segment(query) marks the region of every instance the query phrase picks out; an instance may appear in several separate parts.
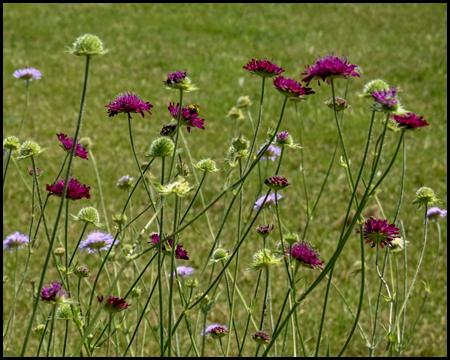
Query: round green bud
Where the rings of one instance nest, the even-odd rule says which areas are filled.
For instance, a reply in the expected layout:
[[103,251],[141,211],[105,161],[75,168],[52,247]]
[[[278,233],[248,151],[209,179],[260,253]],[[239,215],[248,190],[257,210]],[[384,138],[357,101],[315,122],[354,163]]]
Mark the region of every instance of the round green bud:
[[72,310],[71,305],[66,304],[61,306],[60,306],[58,310],[58,318],[61,319],[65,320],[69,320],[73,318],[73,314]]
[[[202,305],[206,306],[211,302],[211,298],[207,295],[203,297],[201,301]],[[201,295],[203,295],[202,293]]]
[[91,139],[92,138],[86,137],[84,137],[80,139],[79,142],[82,145],[87,149],[93,145],[93,143]]
[[233,120],[241,120],[245,118],[243,113],[241,109],[234,107],[228,112],[227,117],[232,119]]
[[299,241],[300,239],[298,234],[294,233],[288,233],[284,235],[284,239],[287,243],[291,245]]
[[98,210],[93,207],[85,207],[87,208],[82,208],[79,212],[77,216],[72,216],[75,220],[93,224],[97,226],[101,225],[100,224],[100,216]]
[[238,108],[244,108],[248,107],[252,105],[252,103],[249,98],[249,96],[242,96],[238,98],[237,104]]
[[88,335],[87,338],[88,340],[92,340],[94,337],[94,336],[92,333]]
[[82,266],[77,266],[73,271],[73,272],[77,277],[81,278],[85,278],[89,276],[90,272],[88,269]]
[[195,167],[200,170],[207,172],[216,172],[221,170],[217,169],[216,164],[214,161],[208,158],[200,161],[196,164],[194,164]]
[[17,152],[20,148],[20,143],[18,138],[14,136],[10,136],[10,137],[5,138],[3,142],[3,147],[11,152],[12,151]]
[[173,140],[167,137],[161,137],[155,140],[154,140],[150,147],[148,153],[144,156],[151,157],[163,157],[172,156],[174,151],[175,151],[175,146]]
[[419,208],[423,205],[431,206],[435,204],[440,202],[440,200],[436,198],[435,192],[430,188],[426,187],[423,187],[418,190],[417,190],[415,198],[416,198],[413,204],[418,204]]
[[276,265],[280,265],[281,263],[281,259],[282,258],[278,257],[277,253],[272,251],[268,249],[261,249],[253,255],[253,263],[249,264],[250,266],[251,267],[247,270],[250,271],[257,271],[259,270],[268,268],[270,266]]
[[232,144],[235,149],[239,151],[240,150],[245,150],[249,148],[249,146],[250,142],[247,140],[241,135],[239,137],[232,139]]
[[125,244],[127,245],[123,245],[125,246],[123,247],[126,252],[127,253],[128,253],[132,250],[133,246],[129,244]]
[[18,151],[18,156],[16,159],[19,161],[26,159],[32,156],[35,156],[47,150],[48,149],[42,149],[37,143],[30,141],[25,141],[20,147]]
[[85,35],[78,37],[74,43],[72,48],[69,48],[67,52],[76,56],[85,56],[102,55],[109,51],[105,49],[101,40],[97,36],[90,34],[85,34]]
[[[38,325],[34,328],[32,330],[34,334],[38,335],[42,335],[45,329],[45,324],[41,324],[39,325]],[[48,331],[48,329],[46,332],[47,335]]]
[[359,94],[360,99],[361,98],[372,98],[371,94],[377,91],[385,90],[389,90],[390,88],[388,84],[382,80],[378,79],[369,82],[364,86],[363,93]]
[[191,278],[186,281],[186,286],[189,288],[193,288],[197,287],[199,282],[197,278]]
[[131,291],[130,293],[132,297],[132,298],[136,298],[140,296],[142,292],[142,289],[139,287],[134,287]]
[[127,222],[127,216],[124,214],[113,214],[112,218],[114,222],[120,225],[121,225]]
[[219,261],[227,259],[229,256],[229,251],[228,251],[224,249],[218,248],[220,249],[215,250],[213,254],[213,257],[214,261]]
[[65,255],[65,249],[63,248],[56,248],[54,251],[54,255],[58,257],[61,257]]

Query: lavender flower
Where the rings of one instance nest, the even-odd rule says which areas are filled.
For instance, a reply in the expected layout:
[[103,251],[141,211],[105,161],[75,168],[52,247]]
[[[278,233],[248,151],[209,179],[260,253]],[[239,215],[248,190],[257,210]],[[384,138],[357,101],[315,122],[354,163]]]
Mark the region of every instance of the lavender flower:
[[16,232],[6,237],[6,240],[3,241],[3,250],[10,250],[10,252],[13,252],[14,248],[19,249],[23,247],[24,245],[28,245],[29,241],[29,237],[17,231]]
[[211,331],[214,328],[218,326],[220,326],[220,324],[216,323],[215,324],[209,325],[209,326],[202,330],[201,335],[202,336],[208,335]]
[[280,67],[276,66],[273,62],[268,61],[266,57],[266,60],[257,60],[253,59],[245,66],[243,68],[249,71],[253,74],[262,77],[268,77],[270,78],[274,76],[279,75],[285,71]]
[[[371,216],[365,223],[363,229],[363,236],[367,243],[372,242],[372,248],[376,246],[379,242],[382,249],[386,245],[391,245],[391,243],[395,238],[399,238],[399,229],[393,224],[388,224],[387,220],[376,219]],[[359,229],[356,233],[360,233]]]
[[[190,110],[189,107],[182,107],[181,113],[181,117],[180,119],[181,125],[186,126],[189,133],[191,127],[196,127],[205,131],[205,127],[203,126],[205,119],[198,119],[198,113]],[[179,102],[175,107],[175,103],[170,103],[168,109],[171,114],[174,118],[174,119],[178,119],[179,109]]]
[[62,303],[64,302],[64,297],[68,297],[69,293],[63,290],[61,290],[62,286],[62,284],[58,282],[52,282],[51,284],[47,286],[42,288],[40,297],[42,301],[47,302],[51,304]]
[[79,248],[81,248],[81,253],[88,249],[88,253],[94,253],[98,251],[109,250],[112,245],[116,246],[119,242],[118,238],[114,241],[114,237],[110,234],[106,234],[100,231],[93,231],[88,235],[86,239],[80,242]]
[[[177,267],[177,274],[183,278],[187,277],[188,276],[193,274],[194,270],[194,268],[185,266],[181,266]],[[175,276],[175,271],[173,275]],[[169,275],[170,277],[170,274]]]
[[[77,179],[70,178],[67,188],[65,198],[72,200],[76,200],[84,198],[90,199],[90,195],[89,192],[90,188],[83,184],[79,183]],[[65,183],[64,179],[58,180],[55,184],[51,185],[47,184],[46,188],[49,192],[48,196],[54,195],[58,196],[62,196]]]
[[[265,161],[267,158],[271,160],[271,161],[275,161],[277,156],[280,156],[281,154],[281,149],[278,147],[271,145],[269,145],[269,146],[264,153],[265,154],[261,157],[261,161]],[[262,145],[259,151],[258,150],[258,155],[262,152],[266,145]]]
[[282,196],[281,195],[277,193],[277,197],[275,201],[275,193],[271,193],[267,198],[267,199],[263,206],[263,204],[265,197],[265,195],[263,195],[256,201],[253,209],[257,211],[258,210],[262,207],[264,209],[269,207],[274,204],[277,199],[278,203],[282,198]]
[[303,87],[296,80],[284,78],[282,75],[274,79],[274,86],[276,90],[286,97],[301,100],[306,99],[303,97],[307,95],[316,94],[311,88]]
[[423,116],[420,117],[412,113],[408,112],[407,114],[403,115],[391,115],[391,119],[393,119],[397,128],[402,129],[411,130],[415,130],[421,127],[424,127],[429,125],[426,120],[423,119]]
[[[61,147],[65,150],[69,152],[73,149],[72,148],[74,142],[72,138],[68,138],[66,134],[60,133],[61,134],[57,134],[58,139],[61,143]],[[76,143],[75,154],[75,156],[88,160],[87,156],[88,152],[86,149],[86,147],[79,143]]]
[[[126,309],[131,305],[127,304],[125,300],[122,298],[117,298],[110,296],[107,300],[105,306],[104,305],[104,310],[112,314],[115,313],[120,312]],[[103,303],[104,298],[103,294],[101,297],[97,296],[99,303]]]
[[115,100],[105,107],[109,108],[108,112],[110,117],[117,115],[120,113],[127,113],[131,118],[131,113],[140,113],[144,118],[144,112],[142,111],[146,111],[151,115],[150,109],[154,106],[149,103],[150,102],[145,102],[139,98],[139,96],[134,93],[125,92],[117,96]]
[[322,265],[324,261],[319,259],[320,254],[318,250],[312,245],[308,242],[304,240],[300,240],[300,241],[292,246],[291,254],[292,258],[299,262],[302,266],[307,267],[312,269],[316,268],[323,269]]
[[33,68],[25,67],[27,68],[16,70],[13,74],[13,76],[19,79],[22,79],[26,81],[39,80],[41,79],[41,73],[40,71]]
[[437,207],[431,207],[427,212],[427,216],[429,221],[436,221],[440,218],[448,216],[447,215],[447,210],[442,210]]
[[119,179],[116,185],[118,187],[121,189],[127,189],[133,186],[133,182],[134,178],[130,177],[129,175],[125,175]]

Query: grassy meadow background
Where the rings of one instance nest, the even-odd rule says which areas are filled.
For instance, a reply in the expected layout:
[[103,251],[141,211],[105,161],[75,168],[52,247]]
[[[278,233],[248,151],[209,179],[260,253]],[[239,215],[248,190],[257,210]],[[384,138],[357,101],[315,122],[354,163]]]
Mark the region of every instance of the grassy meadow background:
[[[42,191],[53,180],[65,155],[55,135],[61,132],[73,137],[78,113],[85,60],[62,53],[78,36],[88,33],[98,35],[111,52],[91,60],[89,84],[81,136],[90,136],[100,172],[108,215],[120,210],[127,195],[115,186],[122,175],[138,176],[130,148],[125,115],[108,118],[106,105],[119,93],[132,90],[154,105],[151,116],[133,115],[134,139],[141,161],[146,161],[142,154],[156,137],[162,126],[170,121],[167,104],[178,101],[178,94],[164,89],[162,82],[170,71],[184,70],[201,90],[184,95],[185,105],[199,103],[206,130],[195,129],[185,134],[194,162],[209,156],[225,169],[227,165],[221,163],[230,144],[234,124],[225,116],[240,95],[248,95],[254,103],[250,110],[257,119],[260,79],[241,68],[251,59],[268,56],[287,71],[282,75],[300,80],[305,65],[313,64],[315,56],[329,53],[344,54],[363,71],[361,78],[351,78],[348,100],[352,106],[346,113],[344,132],[354,171],[361,158],[370,116],[369,101],[357,99],[356,95],[369,80],[380,78],[404,91],[399,95],[405,108],[426,118],[430,126],[406,135],[407,172],[404,200],[400,214],[407,232],[410,279],[417,262],[422,234],[422,211],[411,205],[416,190],[423,185],[433,188],[442,200],[441,208],[447,208],[447,6],[443,4],[328,4],[182,4],[3,4],[3,137],[16,134],[22,117],[25,99],[25,83],[12,77],[14,70],[30,66],[42,71],[42,80],[30,82],[30,100],[27,119],[19,140],[33,140],[50,149],[37,158],[37,166],[46,171],[40,179]],[[315,200],[332,155],[337,134],[333,114],[322,102],[331,98],[331,87],[311,82],[316,93],[298,106],[305,129],[304,143],[305,169],[310,198]],[[442,222],[443,242],[436,275],[423,316],[416,329],[415,339],[404,354],[411,356],[447,356],[447,227],[445,218]],[[339,164],[340,151],[307,236],[320,250],[325,262],[333,255],[340,231],[339,222],[345,211],[349,197],[344,170]],[[30,194],[11,163],[3,198],[3,238],[16,230],[27,234],[30,218]],[[281,173],[294,184],[282,194],[281,215],[284,223],[292,231],[302,231],[305,219],[299,151],[287,149]],[[45,236],[43,230],[17,308],[16,333],[10,346],[10,355],[18,355],[33,302],[30,281],[38,279],[47,249]],[[331,289],[321,353],[325,355],[326,337],[330,340],[331,355],[337,355],[354,320],[336,291]],[[334,281],[356,311],[361,277],[351,275],[352,266],[359,257],[359,243],[356,235],[350,239],[334,270]],[[326,284],[324,280],[299,308],[299,320],[310,351],[315,345]],[[209,249],[205,239],[212,240],[203,217],[181,234],[181,240],[189,252],[190,261],[178,264],[193,266],[199,275]],[[425,288],[421,281],[429,278],[437,244],[436,226],[432,223],[429,227],[428,250],[407,310],[408,326],[415,319]],[[100,209],[100,198],[92,162],[76,158],[72,174],[91,187],[91,199],[71,203],[71,213],[76,214],[80,208],[90,205]],[[400,155],[393,169],[381,187],[379,197],[389,221],[395,212],[400,187],[401,161]],[[244,271],[252,255],[263,245],[254,232],[243,245],[239,286],[248,302],[258,274]],[[283,99],[267,81],[265,105],[259,144],[264,140],[268,127],[276,125]],[[219,298],[208,318],[208,323],[228,323],[225,286],[222,279]],[[204,195],[207,202],[222,188],[226,171],[207,177]],[[367,276],[373,302],[379,283],[374,269],[375,251],[366,246],[366,261],[370,267]],[[288,130],[299,141],[299,129],[293,104],[288,104],[281,130]],[[284,275],[284,268],[272,270],[274,310],[277,315],[283,300],[277,296],[285,282],[274,280]],[[345,356],[365,356],[369,352],[356,330]],[[227,222],[222,238],[222,247],[233,248],[237,210]],[[256,173],[246,184],[246,217],[258,189]],[[11,281],[3,285],[3,319],[8,315],[13,294]],[[382,166],[389,161],[399,134],[388,132]],[[132,198],[135,215],[148,205],[144,189],[139,187],[139,193]],[[82,253],[77,258],[94,273],[99,257]],[[209,213],[216,233],[223,209],[222,200]],[[13,279],[13,256],[4,251],[3,273]],[[83,224],[71,221],[69,243],[75,245]],[[246,311],[238,300],[236,318],[240,329],[245,325]],[[51,225],[60,199],[50,198],[47,209]],[[370,331],[366,296],[360,321],[365,330]],[[238,124],[238,132],[250,138],[251,128],[247,119]],[[147,330],[148,355],[156,355],[156,345],[151,333]],[[388,303],[381,304],[381,323],[387,327]],[[32,183],[25,170],[30,164],[25,161],[18,164],[27,182]],[[27,354],[34,355],[38,340],[32,336]],[[313,271],[305,272],[305,281],[310,284],[318,274]],[[343,96],[346,83],[337,80],[337,95]],[[139,232],[149,218],[149,213],[135,224]],[[47,273],[45,284],[56,280],[56,273],[52,270]],[[24,248],[19,254],[20,272],[27,256]],[[213,340],[207,340],[207,355],[214,355]],[[106,291],[106,281],[103,276],[97,291]],[[202,209],[201,202],[196,200],[193,215]],[[159,178],[159,161],[151,172]],[[381,355],[385,345],[384,335],[383,340],[376,352]],[[248,344],[247,355],[253,354],[253,344]],[[378,116],[375,133],[382,130]],[[149,275],[144,278],[145,286],[151,286]],[[261,298],[254,319],[259,319]],[[138,263],[142,266],[148,260],[141,258]],[[274,162],[268,172],[276,171]]]

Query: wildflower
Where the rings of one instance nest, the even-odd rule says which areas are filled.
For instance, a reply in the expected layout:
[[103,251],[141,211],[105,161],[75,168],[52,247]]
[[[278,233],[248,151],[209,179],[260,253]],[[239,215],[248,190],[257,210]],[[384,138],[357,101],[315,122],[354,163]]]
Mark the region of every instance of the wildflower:
[[16,70],[13,74],[14,78],[22,79],[26,81],[40,80],[41,78],[41,72],[38,70],[33,68],[25,67],[27,68]]
[[176,166],[176,168],[180,175],[184,177],[188,177],[191,173],[190,169],[188,165],[184,163],[177,163]]
[[245,150],[249,148],[249,144],[250,144],[249,140],[246,140],[241,134],[239,137],[235,138],[232,139],[232,144],[235,149],[239,151],[241,150]]
[[298,234],[294,233],[288,233],[284,235],[284,241],[291,245],[299,241],[300,239]]
[[[43,334],[46,327],[46,325],[44,324],[40,324],[38,325],[34,328],[32,330],[34,334],[41,336]],[[46,334],[49,332],[47,329]]]
[[267,344],[271,341],[271,337],[270,336],[267,332],[263,331],[258,331],[251,335],[251,336],[254,341],[260,345]]
[[305,99],[304,96],[314,94],[316,93],[310,88],[306,87],[302,87],[300,83],[293,79],[289,79],[282,77],[284,76],[280,76],[274,79],[274,85],[275,89],[283,95],[289,98],[301,99],[301,100]]
[[415,130],[421,127],[424,127],[429,125],[426,120],[423,119],[423,116],[419,117],[416,115],[412,113],[408,112],[407,114],[403,115],[394,115],[396,114],[391,115],[391,119],[393,120],[396,127],[398,129]]
[[274,228],[274,225],[270,226],[270,224],[267,224],[269,225],[258,227],[260,228],[256,228],[257,232],[260,236],[264,238],[269,236],[272,232]]
[[437,207],[431,207],[427,212],[427,216],[429,221],[436,221],[440,218],[448,216],[447,215],[447,210],[442,210]]
[[150,102],[145,102],[139,98],[139,96],[134,93],[125,92],[118,95],[113,102],[109,102],[111,104],[104,106],[109,108],[108,112],[110,117],[117,115],[120,113],[127,113],[131,120],[131,113],[139,113],[144,118],[144,112],[142,111],[147,111],[151,115],[150,109],[154,106],[149,103]]
[[390,88],[388,84],[382,80],[378,79],[369,82],[364,86],[363,93],[359,94],[358,97],[363,98],[372,98],[372,93],[381,91],[382,90],[389,90]]
[[167,80],[163,82],[167,89],[172,90],[181,90],[187,92],[194,91],[198,89],[191,81],[189,77],[186,76],[186,72],[179,70],[174,73],[169,73]]
[[294,259],[301,265],[312,269],[316,268],[323,269],[322,265],[324,261],[319,259],[320,254],[318,250],[314,248],[315,247],[305,240],[300,240],[299,242],[295,243],[292,247],[290,252],[293,259]]
[[395,253],[403,251],[405,247],[405,246],[410,242],[405,240],[401,237],[397,237],[392,240],[390,250],[391,253]]
[[217,263],[218,262],[227,260],[230,256],[230,251],[221,248],[214,250],[212,257],[209,262],[209,264]]
[[[122,298],[117,298],[110,296],[106,301],[106,303],[104,307],[104,310],[112,314],[120,312],[126,309],[131,305],[127,304],[125,300]],[[100,304],[104,302],[104,296],[102,295],[101,297],[97,296],[97,298]]]
[[218,339],[225,336],[229,333],[229,329],[225,326],[223,326],[219,324],[213,324],[204,329],[201,334],[203,336],[207,335],[214,339]]
[[190,187],[187,181],[181,176],[177,176],[175,180],[170,183],[166,185],[162,185],[158,183],[153,183],[159,195],[163,196],[167,196],[171,194],[175,194],[179,197],[183,197],[190,193],[193,189],[193,187]]
[[[363,236],[367,243],[372,242],[372,248],[376,246],[378,242],[382,248],[388,244],[391,246],[391,242],[396,238],[400,237],[399,234],[399,229],[393,224],[388,224],[387,220],[376,219],[371,216],[364,224]],[[359,229],[356,233],[360,233]]]
[[[90,195],[89,192],[90,188],[83,184],[79,183],[77,179],[70,177],[65,196],[67,198],[65,199],[76,200],[84,198],[90,199]],[[62,196],[65,183],[65,179],[60,179],[56,183],[52,185],[46,184],[46,188],[49,193],[47,196],[55,195],[58,196]]]
[[[42,169],[38,168],[36,168],[36,177],[42,176],[41,175],[45,172]],[[28,168],[27,170],[29,175],[32,176],[34,176],[34,169],[32,168]]]
[[317,80],[320,87],[320,80],[325,81],[330,85],[330,79],[338,78],[342,78],[347,79],[348,76],[359,77],[359,74],[355,70],[357,67],[357,65],[347,64],[348,58],[346,57],[335,57],[333,52],[323,58],[319,56],[313,66],[308,65],[304,68],[308,69],[300,75],[308,75],[302,79],[302,82],[306,82],[307,86],[313,80]]
[[19,161],[29,158],[29,157],[38,155],[43,152],[47,150],[46,148],[41,148],[37,143],[30,141],[25,141],[20,147],[18,151],[18,156],[16,159]]
[[[178,267],[177,268],[177,274],[183,278],[184,278],[194,273],[194,268],[185,266],[180,266]],[[174,275],[175,277],[175,273],[174,271]],[[169,275],[170,277],[170,274]]]
[[142,293],[142,289],[139,287],[134,287],[131,291],[130,293],[132,297],[132,298],[136,298],[140,296]]
[[297,148],[301,148],[302,147],[294,143],[292,136],[286,131],[283,132],[276,135],[276,139],[275,144],[281,147]]
[[101,227],[102,225],[100,222],[100,217],[99,213],[97,209],[93,207],[85,207],[80,210],[77,216],[72,216],[74,220],[83,222],[87,224],[93,224],[96,226]]
[[132,187],[134,178],[130,177],[129,175],[125,175],[119,179],[116,185],[118,187],[121,189],[128,189]]
[[[196,127],[205,131],[205,127],[203,126],[205,119],[198,119],[198,113],[193,112],[187,107],[182,107],[180,121],[181,125],[186,126],[189,133],[191,127]],[[170,103],[168,109],[171,114],[176,121],[178,119],[179,109],[180,106],[178,102],[175,107],[175,103]]]
[[175,135],[177,127],[178,126],[174,124],[170,124],[168,125],[164,125],[162,129],[159,134],[162,136],[172,137]]
[[277,193],[277,196],[275,200],[275,194],[273,193],[271,193],[267,198],[264,204],[263,204],[265,197],[265,195],[263,195],[256,201],[253,209],[257,211],[258,210],[262,207],[264,209],[271,206],[272,205],[277,201],[279,202],[282,198],[282,196],[281,195]]
[[42,288],[40,297],[42,301],[47,302],[51,304],[60,304],[64,303],[64,298],[69,296],[69,293],[63,290],[61,290],[62,286],[62,283],[56,282],[52,282],[51,284],[47,286]]
[[77,277],[81,278],[85,278],[89,276],[90,271],[86,268],[82,266],[76,266],[73,272]]
[[175,145],[172,139],[171,139],[167,137],[160,137],[153,141],[150,147],[148,152],[144,154],[145,156],[150,157],[161,157],[172,156],[174,151],[175,151]]
[[[68,152],[71,152],[74,141],[72,138],[68,138],[66,134],[60,133],[61,134],[57,134],[58,139],[61,143],[61,147]],[[75,152],[75,156],[88,160],[87,156],[88,152],[86,149],[86,147],[79,143],[76,143]]]
[[9,136],[3,140],[4,156],[7,156],[7,154],[5,154],[5,149],[9,150],[11,152],[15,152],[19,151],[20,147],[20,143],[18,138],[14,136]]
[[276,66],[275,63],[268,61],[266,56],[266,60],[257,60],[253,59],[245,66],[243,68],[249,71],[253,74],[262,77],[266,77],[270,78],[274,76],[279,75],[285,71],[280,67]]
[[268,249],[262,249],[258,251],[253,255],[253,263],[249,264],[250,268],[249,267],[248,271],[257,271],[259,270],[268,268],[269,266],[280,265],[281,263],[281,258],[279,257],[277,252],[272,251]]
[[101,55],[105,54],[109,51],[104,48],[102,41],[96,36],[91,34],[86,34],[77,38],[75,42],[73,43],[73,47],[67,49],[67,53],[77,56],[88,56]]
[[28,245],[29,243],[29,237],[17,231],[15,233],[11,234],[8,236],[6,238],[3,242],[3,250],[10,250],[11,253],[15,249],[19,249],[23,247],[24,245]]
[[191,278],[186,281],[186,286],[189,288],[194,288],[198,286],[199,282],[197,278]]
[[209,325],[209,326],[202,330],[201,335],[202,336],[208,335],[211,331],[214,328],[218,326],[222,326],[221,325],[217,323],[215,324]]
[[440,200],[436,198],[434,191],[430,188],[426,187],[423,187],[416,191],[416,200],[412,203],[415,204],[419,204],[419,208],[423,205],[431,206],[435,204],[440,202]]
[[270,188],[277,191],[277,190],[281,190],[284,189],[290,185],[290,183],[288,183],[287,179],[279,176],[273,176],[269,178],[264,180],[264,184]]
[[59,257],[63,257],[65,254],[65,249],[63,248],[56,248],[53,252],[55,256]]
[[234,107],[228,112],[227,117],[233,120],[241,120],[245,118],[243,113],[242,110],[236,107]]
[[237,105],[238,108],[244,108],[248,107],[252,105],[252,103],[249,98],[249,96],[242,96],[238,98]]
[[94,253],[98,251],[109,250],[111,246],[115,246],[120,242],[117,238],[114,242],[114,237],[110,234],[105,233],[100,231],[94,231],[87,235],[86,239],[80,242],[79,248],[81,248],[81,252],[83,252],[87,249],[89,253]]
[[[175,258],[181,260],[189,260],[188,256],[186,255],[188,254],[187,250],[183,250],[183,245],[177,242],[177,246],[175,252]],[[162,242],[161,247],[162,251],[169,255],[171,251],[173,244],[173,239],[167,239],[163,244]],[[151,243],[158,244],[160,241],[160,237],[158,233],[154,233],[150,234],[150,238],[153,240],[147,243]],[[168,245],[166,243],[170,244],[169,245],[169,249],[166,245]]]
[[336,106],[336,110],[337,112],[346,110],[346,109],[351,106],[343,99],[338,97],[335,97],[335,99],[336,105],[334,105],[333,99],[331,99],[327,101],[325,101],[325,104],[329,109],[334,110],[334,106]]
[[392,86],[389,90],[384,90],[376,91],[371,95],[378,105],[373,109],[380,111],[389,112],[393,112],[399,109],[399,103],[396,97],[398,90]]
[[[280,156],[281,154],[281,149],[278,147],[271,145],[270,144],[264,152],[262,158],[261,156],[261,161],[265,161],[267,158],[271,160],[271,161],[275,161],[277,156]],[[258,155],[261,153],[266,146],[266,144],[262,145],[259,151],[258,150]]]
[[196,164],[193,166],[200,170],[206,172],[214,172],[221,171],[216,167],[216,163],[212,160],[208,158],[200,161]]

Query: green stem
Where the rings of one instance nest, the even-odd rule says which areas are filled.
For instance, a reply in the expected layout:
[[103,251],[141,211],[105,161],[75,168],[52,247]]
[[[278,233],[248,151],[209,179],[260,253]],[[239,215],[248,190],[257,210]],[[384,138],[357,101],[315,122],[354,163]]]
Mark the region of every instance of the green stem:
[[78,241],[76,247],[75,247],[70,259],[69,263],[68,264],[67,269],[69,269],[72,263],[78,249],[85,232],[86,229],[89,223],[85,223],[84,225]]
[[276,175],[278,175],[281,167],[283,157],[285,149],[284,145],[281,150],[281,152],[277,168],[275,174]]
[[[303,144],[304,146],[303,137],[303,125],[300,118],[298,107],[298,103],[296,102],[295,101],[295,106],[298,124],[299,125],[300,143],[300,170],[302,174],[303,185],[305,197],[306,207],[307,219],[307,223],[310,215],[309,208],[309,201],[307,189],[305,172],[304,167],[304,159]],[[303,239],[305,235],[306,234],[304,234]],[[334,161],[334,156],[333,159]]]
[[108,218],[106,210],[102,188],[100,176],[95,158],[91,147],[89,150],[90,155],[94,168],[98,185],[98,187],[100,198],[104,219],[108,233],[112,232],[110,230]]
[[206,170],[203,174],[202,178],[194,196],[192,199],[180,221],[179,220],[179,225],[181,225],[186,217],[186,216],[191,208],[199,193],[206,177],[207,173]]
[[177,149],[179,138],[179,134],[181,131],[181,119],[183,104],[182,106],[183,100],[183,89],[180,89],[180,98],[178,110],[177,126],[176,131],[175,142],[175,146],[170,165],[168,177],[168,182],[171,181],[171,177],[173,170],[175,162],[176,151]]
[[406,161],[406,150],[405,137],[403,137],[402,144],[402,152],[403,150],[402,157],[402,169],[401,188],[400,193],[399,200],[394,218],[393,223],[395,223],[397,219],[398,215],[400,211],[401,205],[403,198],[405,181]]
[[6,181],[7,170],[8,170],[10,159],[12,155],[12,151],[10,151],[7,156],[6,159],[6,163],[4,168],[3,177],[3,198],[5,194],[4,188]]
[[27,114],[29,99],[29,80],[25,80],[26,86],[26,100],[25,107],[22,119],[17,135],[18,138],[20,134],[22,128]]
[[49,357],[50,357],[50,352],[52,340],[54,328],[55,327],[56,309],[56,305],[53,305],[52,308],[51,325],[50,330],[48,343],[47,348],[47,352],[46,356]]
[[109,315],[108,328],[108,339],[106,353],[106,357],[109,358],[110,345],[111,341],[111,325],[113,316],[111,312]]
[[[160,331],[160,350],[161,357],[164,357],[164,323],[163,304],[162,281],[158,281],[159,291],[159,299],[160,325],[159,323]],[[163,259],[162,254],[162,248],[164,233],[164,207],[161,207],[160,214],[160,232],[159,237],[160,239],[158,245],[159,245],[158,250],[158,278],[162,280],[162,269],[164,257]],[[164,185],[165,175],[165,157],[162,157],[161,178],[161,185]],[[180,105],[180,114],[181,112],[181,103]]]
[[[264,319],[266,314],[268,295],[268,291],[270,282],[269,271],[269,267],[266,267],[266,280],[265,285],[264,298],[262,308],[261,318],[260,323],[259,330],[262,331],[264,330]],[[257,346],[255,357],[257,357],[261,346]]]
[[66,271],[68,271],[68,263],[69,265],[68,256],[68,230],[69,210],[69,201],[66,201],[66,205],[65,212],[66,212],[65,217],[64,239],[64,247],[65,251],[64,253],[65,259],[65,263]]

